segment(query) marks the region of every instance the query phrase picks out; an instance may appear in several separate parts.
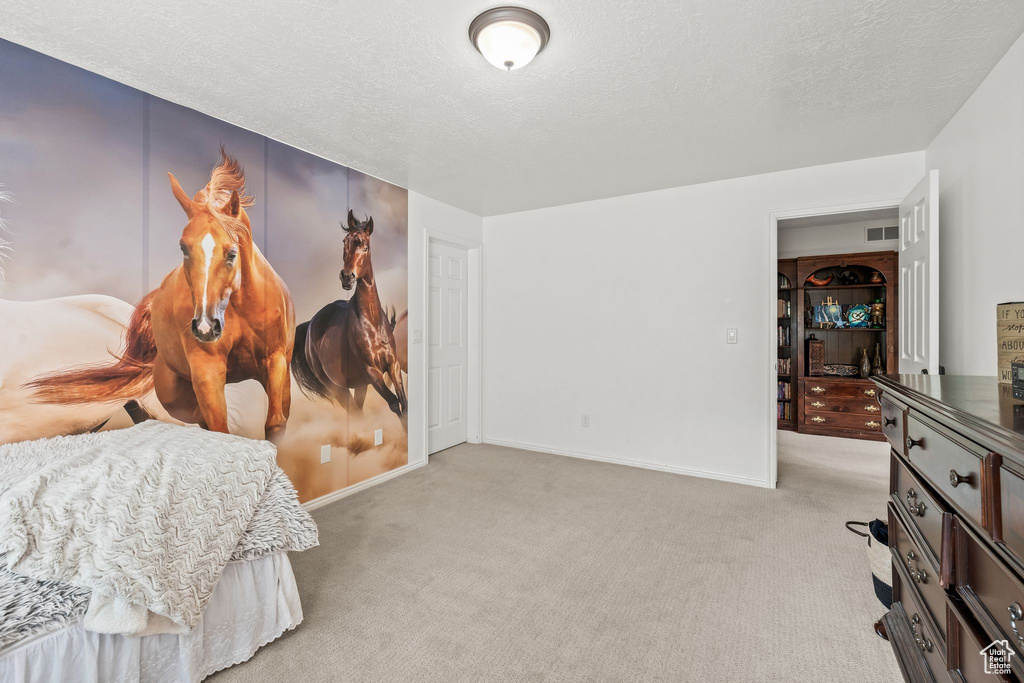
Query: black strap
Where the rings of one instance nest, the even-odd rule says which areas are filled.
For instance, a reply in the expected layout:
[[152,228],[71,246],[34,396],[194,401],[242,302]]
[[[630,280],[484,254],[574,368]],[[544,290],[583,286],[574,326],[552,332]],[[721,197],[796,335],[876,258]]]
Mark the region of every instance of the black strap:
[[852,528],[852,526],[859,526],[868,527],[869,523],[865,522],[851,521],[847,521],[844,526],[850,531],[861,537],[870,537],[870,533],[865,533]]

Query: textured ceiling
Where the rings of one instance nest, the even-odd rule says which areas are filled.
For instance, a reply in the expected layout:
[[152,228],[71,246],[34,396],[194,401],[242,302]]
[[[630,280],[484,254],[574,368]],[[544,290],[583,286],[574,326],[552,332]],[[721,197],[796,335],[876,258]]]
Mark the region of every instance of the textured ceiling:
[[1024,4],[1019,0],[731,0],[530,0],[552,27],[551,44],[529,67],[507,74],[487,64],[466,39],[467,26],[477,13],[495,3],[484,0],[222,0],[186,3],[97,0],[2,0],[0,36],[482,215],[488,215],[789,168],[924,149],[1024,29]]

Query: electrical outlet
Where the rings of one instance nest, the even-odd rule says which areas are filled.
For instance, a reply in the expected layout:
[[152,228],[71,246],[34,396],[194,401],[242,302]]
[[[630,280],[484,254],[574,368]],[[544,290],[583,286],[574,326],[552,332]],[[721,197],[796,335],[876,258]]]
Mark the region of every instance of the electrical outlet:
[[331,461],[331,444],[326,444],[321,446],[320,453],[320,460],[321,464],[325,464]]
[[412,332],[412,343],[422,343],[422,329],[414,329]]
[[581,418],[581,424],[583,428],[590,428],[590,416],[587,414],[583,414]]
[[377,429],[374,433],[374,446],[378,446],[383,444],[383,429]]
[[726,344],[738,344],[738,332],[737,328],[727,328],[727,333]]

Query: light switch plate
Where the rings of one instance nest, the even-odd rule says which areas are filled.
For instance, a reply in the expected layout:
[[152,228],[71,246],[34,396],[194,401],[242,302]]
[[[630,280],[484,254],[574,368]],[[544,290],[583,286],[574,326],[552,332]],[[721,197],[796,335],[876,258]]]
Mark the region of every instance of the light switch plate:
[[377,429],[374,433],[374,446],[378,446],[383,444],[383,429]]
[[321,464],[325,464],[331,461],[331,444],[326,444],[321,446],[320,453],[320,460]]
[[726,344],[738,344],[738,328],[727,328],[727,333]]

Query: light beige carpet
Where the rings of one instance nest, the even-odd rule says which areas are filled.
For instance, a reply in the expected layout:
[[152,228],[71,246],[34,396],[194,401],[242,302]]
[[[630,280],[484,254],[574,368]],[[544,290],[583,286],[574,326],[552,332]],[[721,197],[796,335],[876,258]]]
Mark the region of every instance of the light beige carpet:
[[322,547],[292,557],[305,613],[304,623],[242,664],[208,679],[217,682],[393,681],[574,681],[733,681],[899,681],[899,673],[888,644],[874,635],[870,626],[883,611],[872,592],[868,560],[859,540],[842,527],[847,519],[866,520],[885,516],[887,461],[886,445],[784,433],[779,434],[779,490],[771,490],[492,446],[464,445],[433,456],[429,466],[317,510]]

